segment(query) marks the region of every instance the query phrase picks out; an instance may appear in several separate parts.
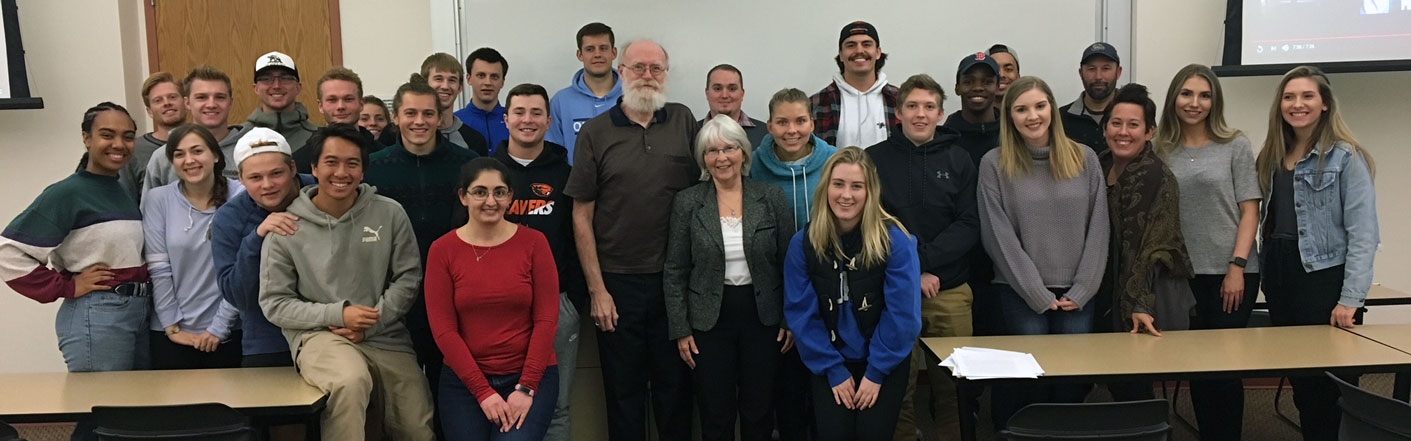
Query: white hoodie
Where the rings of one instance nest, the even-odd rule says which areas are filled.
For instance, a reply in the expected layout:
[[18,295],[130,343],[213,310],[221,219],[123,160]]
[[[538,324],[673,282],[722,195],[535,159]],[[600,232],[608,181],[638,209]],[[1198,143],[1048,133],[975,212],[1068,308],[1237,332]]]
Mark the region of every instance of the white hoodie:
[[882,92],[888,83],[885,73],[878,72],[877,79],[867,91],[859,91],[847,83],[841,73],[833,73],[834,81],[841,93],[840,116],[835,145],[841,148],[847,146],[856,146],[865,148],[883,141],[888,137],[887,117]]

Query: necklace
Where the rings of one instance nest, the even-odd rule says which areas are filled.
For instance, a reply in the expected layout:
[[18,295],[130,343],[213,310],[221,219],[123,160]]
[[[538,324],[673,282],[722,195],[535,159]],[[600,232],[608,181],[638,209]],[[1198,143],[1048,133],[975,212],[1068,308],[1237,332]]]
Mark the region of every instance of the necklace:
[[471,245],[472,250],[475,255],[476,261],[479,262],[490,252],[493,250],[493,247],[489,247],[485,248],[485,253],[479,253],[479,248],[472,244]]
[[1190,162],[1194,162],[1197,160],[1196,159],[1191,152],[1192,149],[1188,147],[1182,146],[1181,145],[1181,149],[1189,159]]
[[723,224],[732,228],[739,228],[743,219],[738,215],[737,210],[731,208],[729,216],[721,216],[720,218]]

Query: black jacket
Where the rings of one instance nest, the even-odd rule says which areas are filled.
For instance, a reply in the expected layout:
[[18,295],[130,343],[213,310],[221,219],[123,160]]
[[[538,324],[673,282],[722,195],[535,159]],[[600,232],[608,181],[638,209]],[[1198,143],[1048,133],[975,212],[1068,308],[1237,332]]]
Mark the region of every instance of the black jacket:
[[562,192],[567,183],[571,168],[567,160],[567,149],[561,145],[545,142],[540,155],[527,165],[522,165],[509,155],[507,141],[501,143],[493,156],[509,169],[514,201],[506,212],[506,219],[539,231],[546,237],[557,264],[561,290],[566,292],[576,308],[582,309],[588,305],[586,287],[577,254],[574,239],[572,213],[573,199]]
[[[1074,102],[1064,106],[1059,109],[1066,135],[1072,140],[1085,145],[1100,154],[1108,149],[1105,140],[1105,133],[1102,127],[1088,115],[1081,97]],[[1075,105],[1079,106],[1077,110],[1072,110]]]
[[941,278],[941,289],[950,289],[968,282],[970,273],[970,252],[979,240],[980,228],[976,197],[978,172],[968,153],[957,145],[960,133],[945,127],[938,127],[934,140],[917,147],[898,130],[886,140],[865,150],[876,165],[882,189],[883,208],[898,218],[906,229],[917,238],[920,269]]
[[972,162],[977,168],[983,156],[990,150],[998,147],[1000,142],[999,136],[1001,127],[999,120],[999,109],[995,109],[996,118],[994,122],[976,124],[966,121],[959,111],[951,114],[942,126],[958,132],[959,138],[955,144],[965,150],[969,155]]

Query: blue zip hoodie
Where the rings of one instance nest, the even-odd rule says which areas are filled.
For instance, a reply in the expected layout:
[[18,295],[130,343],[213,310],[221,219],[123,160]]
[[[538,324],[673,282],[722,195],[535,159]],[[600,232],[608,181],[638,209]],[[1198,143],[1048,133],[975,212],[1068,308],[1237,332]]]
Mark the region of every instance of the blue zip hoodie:
[[825,163],[838,149],[816,135],[812,136],[813,153],[792,165],[785,164],[774,151],[774,138],[772,134],[764,137],[760,144],[754,151],[754,157],[751,167],[750,175],[752,179],[776,185],[782,188],[789,197],[789,201],[794,210],[794,230],[798,231],[810,221],[813,192],[818,188]]
[[567,160],[572,164],[578,131],[582,124],[614,107],[622,94],[622,82],[615,69],[612,73],[614,78],[614,88],[602,98],[597,97],[587,85],[584,79],[586,72],[581,68],[575,73],[571,85],[557,92],[550,101],[550,109],[552,124],[546,135],[547,141],[564,146],[567,150]]
[[482,134],[487,138],[489,153],[493,155],[494,149],[509,138],[509,133],[505,122],[506,110],[501,104],[497,103],[491,111],[485,111],[471,104],[458,111],[454,112],[455,116],[467,125]]
[[[257,228],[270,213],[255,203],[247,193],[242,192],[232,197],[216,211],[211,232],[211,252],[222,297],[239,310],[242,328],[242,355],[253,355],[285,352],[291,349],[280,328],[268,321],[258,303],[260,276],[260,257],[264,239],[256,233]],[[316,184],[315,179],[311,175],[299,174],[298,178],[301,187]]]

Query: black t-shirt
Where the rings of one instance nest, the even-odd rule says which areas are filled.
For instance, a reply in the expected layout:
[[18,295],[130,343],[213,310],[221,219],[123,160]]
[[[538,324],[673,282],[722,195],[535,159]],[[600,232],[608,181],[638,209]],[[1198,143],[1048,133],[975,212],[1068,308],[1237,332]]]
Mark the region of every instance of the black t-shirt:
[[1270,204],[1274,222],[1272,237],[1286,239],[1298,239],[1298,227],[1296,217],[1293,186],[1294,178],[1293,171],[1286,170],[1281,166],[1277,166],[1273,182],[1273,186]]

